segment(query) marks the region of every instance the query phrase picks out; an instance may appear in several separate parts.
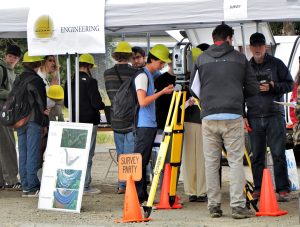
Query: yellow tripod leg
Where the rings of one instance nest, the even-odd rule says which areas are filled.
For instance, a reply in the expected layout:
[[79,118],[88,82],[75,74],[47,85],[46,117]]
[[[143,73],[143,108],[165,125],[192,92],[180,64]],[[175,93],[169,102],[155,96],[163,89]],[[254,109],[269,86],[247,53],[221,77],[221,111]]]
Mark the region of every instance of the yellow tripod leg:
[[178,93],[179,92],[175,91],[173,93],[171,102],[166,122],[165,129],[164,127],[163,139],[160,145],[158,155],[153,172],[153,178],[149,194],[148,200],[146,206],[143,207],[144,213],[144,217],[147,218],[149,217],[151,213],[155,195],[159,180],[161,172],[164,166],[166,154],[169,146],[172,133],[173,126],[175,121],[175,117],[173,114],[173,110],[176,105],[175,102],[179,104],[178,97]]
[[178,174],[181,163],[181,159],[182,145],[183,140],[184,124],[185,108],[184,108],[186,100],[186,91],[181,91],[182,96],[181,113],[180,119],[179,123],[177,119],[178,117],[178,112],[179,108],[175,108],[174,113],[174,114],[176,121],[174,124],[173,129],[173,134],[172,147],[170,163],[171,167],[171,176],[170,185],[169,202],[171,207],[174,205],[176,197]]

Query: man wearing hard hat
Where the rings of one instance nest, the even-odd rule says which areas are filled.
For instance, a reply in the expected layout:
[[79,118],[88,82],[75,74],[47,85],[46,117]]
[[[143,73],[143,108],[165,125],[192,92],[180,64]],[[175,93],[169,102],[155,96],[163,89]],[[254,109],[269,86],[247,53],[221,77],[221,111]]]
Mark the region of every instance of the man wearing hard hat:
[[163,68],[165,64],[171,62],[169,58],[169,51],[166,46],[161,44],[157,44],[150,50],[148,56],[146,66],[142,68],[136,76],[135,81],[135,86],[137,94],[138,102],[140,107],[138,113],[138,118],[135,141],[134,148],[134,153],[142,153],[142,177],[141,181],[136,182],[137,190],[140,203],[148,200],[147,186],[146,173],[146,167],[149,161],[151,152],[157,129],[156,117],[155,104],[155,100],[162,95],[169,94],[173,92],[173,85],[169,85],[160,91],[155,93],[153,77],[152,73]]
[[[112,106],[114,105],[113,101],[116,94],[118,90],[123,83],[130,78],[135,75],[136,70],[128,64],[131,59],[132,55],[132,50],[131,46],[128,42],[123,41],[119,42],[112,55],[112,56],[117,63],[112,68],[108,69],[104,72],[104,77],[106,90]],[[111,120],[114,126],[113,128],[114,134],[114,138],[116,149],[118,155],[125,153],[133,153],[134,145],[133,126],[132,121],[117,121],[113,122],[115,117],[111,113]],[[119,182],[117,194],[124,194],[125,192],[126,182]]]
[[[91,176],[92,162],[95,150],[96,142],[97,129],[100,122],[100,117],[99,110],[103,110],[105,105],[102,101],[102,99],[98,89],[98,84],[97,80],[92,77],[91,70],[93,67],[97,67],[94,61],[94,57],[90,54],[82,54],[79,58],[79,123],[93,123],[93,129],[89,154],[84,187],[84,195],[88,195],[97,194],[101,193],[100,189],[94,188],[90,186],[92,178]],[[75,77],[73,77],[71,82],[72,90],[72,119],[75,119]],[[68,93],[67,84],[66,82],[64,92],[64,105],[68,108]]]

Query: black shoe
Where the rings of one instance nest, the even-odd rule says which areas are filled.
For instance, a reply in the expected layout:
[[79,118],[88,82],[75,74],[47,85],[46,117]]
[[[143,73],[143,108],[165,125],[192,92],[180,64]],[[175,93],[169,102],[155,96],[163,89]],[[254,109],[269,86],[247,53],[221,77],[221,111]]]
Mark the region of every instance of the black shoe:
[[207,202],[208,198],[207,199],[207,195],[203,195],[205,196],[198,196],[197,198],[197,202]]
[[197,202],[197,196],[196,195],[193,195],[189,196],[189,202]]
[[221,217],[223,213],[221,209],[220,210],[220,206],[216,206],[209,208],[210,216],[213,218],[217,218]]
[[236,219],[240,219],[249,218],[255,216],[255,212],[254,212],[250,209],[249,209],[246,207],[233,207],[232,210],[232,218]]

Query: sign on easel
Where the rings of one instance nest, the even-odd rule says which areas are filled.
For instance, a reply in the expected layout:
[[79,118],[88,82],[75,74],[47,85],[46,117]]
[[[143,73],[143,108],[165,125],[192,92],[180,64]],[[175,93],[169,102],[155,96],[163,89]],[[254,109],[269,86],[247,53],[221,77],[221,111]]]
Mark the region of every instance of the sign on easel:
[[51,121],[49,129],[47,147],[45,154],[40,192],[38,206],[39,209],[51,210],[80,213],[80,211],[84,186],[87,165],[91,140],[93,125],[89,124]]
[[142,178],[142,155],[139,153],[134,153],[130,154],[123,154],[119,155],[118,160],[118,179],[121,181],[126,181],[128,176],[131,175],[132,175],[132,179],[135,181],[140,181]]

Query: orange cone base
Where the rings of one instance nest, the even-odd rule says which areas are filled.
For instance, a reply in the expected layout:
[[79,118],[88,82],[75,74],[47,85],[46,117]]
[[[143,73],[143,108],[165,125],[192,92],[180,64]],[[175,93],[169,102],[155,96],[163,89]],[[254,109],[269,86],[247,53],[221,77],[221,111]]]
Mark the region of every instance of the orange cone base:
[[288,213],[288,211],[280,210],[279,210],[275,212],[256,212],[256,216],[280,216],[284,215]]
[[176,197],[174,205],[171,207],[169,203],[169,202],[161,204],[162,203],[160,203],[156,205],[155,204],[156,209],[182,209],[182,205],[179,203],[179,199],[180,200],[178,196],[176,194]]
[[119,219],[114,221],[114,222],[121,223],[136,222],[147,222],[153,219],[149,218],[141,218],[143,219],[140,219],[136,220],[138,219],[134,220],[125,220]]

